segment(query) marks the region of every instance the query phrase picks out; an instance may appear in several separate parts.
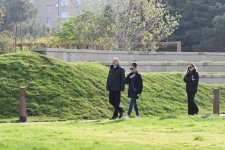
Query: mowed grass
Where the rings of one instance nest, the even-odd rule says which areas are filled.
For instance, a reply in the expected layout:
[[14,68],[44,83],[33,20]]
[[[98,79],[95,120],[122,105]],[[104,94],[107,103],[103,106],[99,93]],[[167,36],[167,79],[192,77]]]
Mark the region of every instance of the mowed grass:
[[[213,98],[212,91],[213,88],[221,88],[220,108],[223,113],[225,110],[225,85],[208,85],[200,82],[198,94],[196,96],[196,101],[200,110],[200,115],[192,117],[185,116],[187,113],[187,104],[185,86],[182,73],[141,73],[144,81],[144,91],[138,103],[142,119],[124,119],[112,121],[102,119],[112,117],[113,109],[108,102],[108,94],[105,88],[105,84],[108,72],[108,68],[98,63],[68,63],[46,57],[47,56],[31,53],[20,53],[0,56],[0,120],[7,123],[12,116],[14,122],[18,118],[18,91],[20,86],[27,86],[27,92],[26,94],[27,102],[28,123],[21,124],[17,123],[10,123],[0,124],[0,149],[7,150],[113,150],[177,150],[212,150],[225,150],[225,117],[209,116],[204,114],[212,114],[212,102]],[[121,106],[127,110],[129,101],[126,91],[122,97]],[[32,121],[66,120],[68,119],[77,121],[54,122],[41,123]],[[101,119],[93,122],[82,122],[78,121],[85,119]]]
[[1,135],[0,140],[0,149],[5,150],[224,150],[225,146],[224,142],[225,138],[225,123],[224,125],[225,118],[216,116],[195,116],[193,117],[183,116],[178,117],[174,116],[166,116],[162,117],[158,117],[134,119],[123,119],[114,121],[104,120],[99,120],[95,122],[87,122],[71,121],[63,122],[41,123],[10,124],[0,124],[0,131]]

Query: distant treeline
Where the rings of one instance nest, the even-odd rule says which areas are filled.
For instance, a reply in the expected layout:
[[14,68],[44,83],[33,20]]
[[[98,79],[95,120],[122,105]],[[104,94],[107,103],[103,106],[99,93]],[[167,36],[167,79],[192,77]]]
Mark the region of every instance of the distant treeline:
[[179,28],[170,36],[170,40],[178,41],[182,40],[182,51],[214,51],[225,52],[225,0],[163,0],[167,4],[167,8],[174,13],[178,13],[181,15]]

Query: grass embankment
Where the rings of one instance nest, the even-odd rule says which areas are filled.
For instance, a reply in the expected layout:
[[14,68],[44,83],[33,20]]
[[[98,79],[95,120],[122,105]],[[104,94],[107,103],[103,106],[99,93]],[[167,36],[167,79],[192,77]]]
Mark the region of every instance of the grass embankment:
[[112,121],[100,120],[99,122],[85,123],[71,121],[67,122],[45,123],[12,124],[0,124],[0,132],[2,136],[0,138],[0,149],[5,150],[56,150],[119,150],[186,150],[224,150],[225,148],[224,142],[225,136],[224,118],[211,116],[211,117],[204,116],[188,117],[181,117],[170,116],[166,117],[159,117],[123,120]]
[[[68,63],[46,57],[47,56],[31,53],[19,53],[15,54],[5,55],[0,56],[0,118],[17,117],[18,115],[18,91],[20,86],[27,86],[27,94],[26,94],[28,110],[28,116],[35,116],[45,118],[50,118],[52,117],[68,119],[86,119],[107,118],[112,115],[112,108],[108,102],[108,95],[105,89],[105,84],[108,71],[108,68],[98,63]],[[143,116],[157,115],[155,116],[170,114],[182,115],[187,113],[185,86],[182,79],[183,78],[181,73],[143,73],[144,89],[142,96],[138,101],[142,117]],[[200,108],[200,114],[207,114],[212,112],[212,87],[221,87],[221,111],[225,110],[224,101],[225,103],[225,85],[209,85],[201,83],[199,89],[196,100]],[[129,101],[127,97],[127,93],[124,93],[122,100],[122,105],[127,110]]]

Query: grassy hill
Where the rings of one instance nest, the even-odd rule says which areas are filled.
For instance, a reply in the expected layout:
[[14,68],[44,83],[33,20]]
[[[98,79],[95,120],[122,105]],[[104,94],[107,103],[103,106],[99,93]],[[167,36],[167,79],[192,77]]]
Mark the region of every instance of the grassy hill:
[[[111,117],[112,113],[112,108],[108,102],[108,94],[105,88],[106,79],[108,71],[108,68],[98,63],[68,63],[46,57],[46,56],[34,53],[16,53],[18,54],[0,55],[0,118],[13,117],[18,116],[18,91],[20,86],[27,86],[27,92],[26,96],[27,100],[28,114],[30,116],[54,117],[72,119],[94,119]],[[186,114],[187,110],[185,87],[182,79],[183,75],[180,73],[142,73],[144,84],[144,90],[142,96],[138,101],[142,117],[143,116],[170,114]],[[207,114],[212,112],[212,88],[217,87],[221,88],[221,109],[225,111],[225,85],[209,85],[201,83],[199,89],[196,100],[200,108],[200,114]],[[127,93],[124,93],[122,100],[122,106],[127,110],[129,101],[127,97]]]

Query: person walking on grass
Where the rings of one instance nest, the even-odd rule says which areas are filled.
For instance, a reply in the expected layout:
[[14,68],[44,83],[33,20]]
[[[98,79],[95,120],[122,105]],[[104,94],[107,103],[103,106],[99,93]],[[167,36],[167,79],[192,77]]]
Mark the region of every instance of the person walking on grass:
[[196,104],[194,99],[198,89],[199,77],[196,66],[193,64],[191,64],[187,67],[184,78],[184,82],[186,83],[186,89],[188,101],[188,115],[197,115],[199,110],[197,105]]
[[115,57],[112,60],[112,64],[110,67],[108,75],[106,87],[109,92],[109,100],[110,104],[114,107],[114,111],[113,115],[111,119],[114,120],[118,117],[118,112],[119,114],[119,118],[122,118],[124,112],[123,108],[120,107],[121,95],[124,91],[125,85],[124,86],[125,71],[124,69],[120,67],[119,63],[119,59]]
[[141,75],[138,73],[137,69],[137,65],[136,63],[132,63],[131,68],[130,66],[130,71],[131,71],[125,79],[125,84],[129,84],[128,92],[128,96],[130,99],[129,107],[127,115],[127,118],[129,118],[131,114],[133,107],[134,107],[136,114],[137,117],[140,117],[139,108],[138,110],[137,100],[140,96],[142,92],[143,87],[143,83]]

